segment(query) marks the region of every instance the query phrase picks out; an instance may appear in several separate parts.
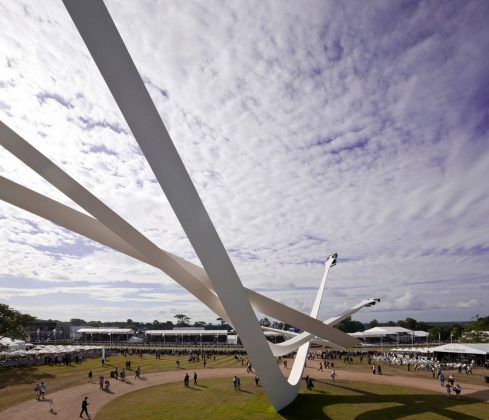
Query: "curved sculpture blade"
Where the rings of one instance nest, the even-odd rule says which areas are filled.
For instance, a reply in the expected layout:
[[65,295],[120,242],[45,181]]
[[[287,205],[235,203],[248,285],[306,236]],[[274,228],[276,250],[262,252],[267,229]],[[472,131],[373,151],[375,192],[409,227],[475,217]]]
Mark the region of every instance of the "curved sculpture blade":
[[[1,199],[97,242],[160,269],[171,277],[220,316],[232,325],[231,321],[217,299],[211,295],[202,291],[197,283],[201,283],[209,292],[215,294],[207,275],[202,268],[168,252],[162,250],[151,242],[158,252],[162,252],[161,258],[152,258],[140,253],[132,244],[125,241],[98,220],[71,208],[0,176],[0,195]],[[245,288],[248,297],[254,308],[267,315],[308,331],[312,331],[316,335],[325,339],[337,340],[336,344],[345,347],[350,347],[356,344],[357,340],[339,331],[323,325],[318,321],[256,292]],[[24,153],[17,147],[13,148],[12,145],[20,146],[26,141],[0,122],[0,143],[30,167],[30,160],[24,158]],[[37,162],[52,175],[62,170],[47,158],[29,145],[26,149],[32,155],[31,160]],[[67,196],[89,212],[88,207],[72,193],[76,187],[68,187]],[[51,185],[69,185],[76,182],[63,172],[63,176]],[[167,266],[165,262],[168,256],[177,262],[182,269],[177,271]],[[127,224],[130,231],[135,229],[114,212],[114,217],[119,218],[119,224]],[[95,201],[99,199],[87,192]]]
[[[65,205],[0,176],[0,199],[46,219],[56,224],[110,248],[167,272],[163,264],[154,263],[134,248],[121,239],[108,228],[96,219]],[[312,339],[317,335],[324,338],[325,345],[340,349],[344,349],[349,347],[344,340],[330,341],[331,336],[326,332],[321,335],[310,334],[306,331],[282,343],[276,344],[268,342],[272,352],[275,357],[286,355],[294,351],[302,344]],[[293,325],[293,318],[289,314],[293,309],[286,307],[282,309],[283,317],[279,318],[277,313],[273,311],[273,306],[269,303],[275,303],[273,300],[249,289],[245,288],[251,303],[255,309],[260,308],[262,313]],[[180,262],[186,264],[185,268],[195,274],[193,280],[201,281],[213,293],[212,286],[208,280],[201,280],[208,276],[202,268],[170,253],[160,249],[160,251],[166,253]],[[206,300],[193,285],[195,283],[184,283],[177,278],[174,278],[178,283],[184,285],[188,291],[198,298],[217,314],[230,323],[222,307]],[[324,321],[325,325],[333,326],[362,308],[375,303],[375,299],[367,299],[352,308],[337,316]],[[0,121],[0,144],[4,144],[6,132]],[[23,139],[16,138],[16,143],[23,141]],[[260,304],[256,304],[257,296],[260,300]],[[282,332],[271,328],[267,328],[272,331]],[[272,310],[268,310],[271,306]]]
[[[204,269],[162,250],[26,142],[4,125],[0,125],[0,142],[5,147],[92,215],[94,219],[67,207],[61,216],[53,217],[53,213],[61,204],[42,196],[36,198],[44,207],[37,212],[61,225],[71,225],[73,229],[89,237],[97,237],[109,246],[161,269],[234,326],[258,372],[272,404],[278,410],[289,404],[296,396],[309,344],[305,343],[300,346],[288,382],[282,375],[259,326],[251,304],[260,311],[304,329],[309,335],[328,336],[332,341],[355,344],[356,340],[316,320],[328,271],[334,260],[329,259],[310,317],[252,291],[245,290],[181,160],[130,56],[102,0],[63,0],[66,7],[125,118],[202,264]],[[17,201],[19,206],[29,207],[23,200],[32,195],[32,191],[20,188],[3,177],[2,199],[15,190],[12,201]],[[306,335],[293,345],[300,343]]]

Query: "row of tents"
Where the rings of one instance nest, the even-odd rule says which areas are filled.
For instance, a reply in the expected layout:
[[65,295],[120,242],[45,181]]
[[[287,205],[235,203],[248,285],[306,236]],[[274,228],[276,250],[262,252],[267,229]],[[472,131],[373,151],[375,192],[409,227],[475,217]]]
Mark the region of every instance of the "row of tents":
[[74,353],[83,351],[102,350],[102,346],[80,345],[38,345],[28,350],[26,349],[22,349],[11,351],[6,351],[0,352],[0,356],[7,357],[22,357],[27,356],[50,355],[57,355],[61,354]]
[[489,343],[451,343],[433,347],[406,347],[394,348],[390,350],[391,352],[406,353],[442,353],[461,354],[474,355],[489,356]]

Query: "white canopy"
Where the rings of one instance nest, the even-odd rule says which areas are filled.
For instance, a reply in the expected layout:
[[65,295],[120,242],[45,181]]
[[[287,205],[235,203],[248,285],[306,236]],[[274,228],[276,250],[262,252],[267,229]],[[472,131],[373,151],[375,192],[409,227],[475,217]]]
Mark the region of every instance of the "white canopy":
[[489,354],[489,343],[479,343],[475,344],[467,343],[451,343],[432,348],[433,352],[444,353],[458,353],[478,355],[484,355]]
[[81,328],[76,331],[76,334],[82,334],[80,333],[91,334],[134,334],[134,330],[130,329],[114,328]]
[[391,352],[406,353],[431,353],[433,352],[433,348],[423,347],[417,348],[419,347],[406,347],[404,348],[394,348],[390,350]]
[[393,326],[392,327],[386,326],[381,327],[376,327],[366,330],[362,332],[350,333],[351,336],[358,338],[379,337],[383,337],[395,335],[403,335],[419,337],[424,337],[428,336],[428,333],[424,331],[414,331],[403,327]]
[[25,350],[25,341],[19,340],[15,340],[8,337],[1,337],[0,340],[0,344],[3,346],[7,347],[9,352],[20,350]]
[[145,332],[146,335],[167,336],[172,336],[193,335],[197,336],[204,335],[210,336],[221,335],[227,335],[229,331],[225,330],[214,330],[186,329],[184,330],[149,330]]

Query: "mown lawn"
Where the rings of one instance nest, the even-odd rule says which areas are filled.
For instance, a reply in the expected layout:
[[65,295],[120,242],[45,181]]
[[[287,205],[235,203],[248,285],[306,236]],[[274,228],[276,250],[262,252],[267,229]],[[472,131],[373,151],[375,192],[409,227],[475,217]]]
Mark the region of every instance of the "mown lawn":
[[[87,359],[81,363],[68,366],[29,366],[16,368],[0,369],[0,411],[6,408],[34,397],[34,387],[39,381],[44,381],[49,393],[81,384],[88,380],[88,372],[92,369],[94,381],[101,375],[108,377],[111,371],[116,367],[120,369],[124,367],[126,359],[121,356],[111,356],[103,368],[99,358]],[[140,366],[143,374],[153,372],[171,371],[176,369],[177,356],[161,356],[161,360],[156,360],[154,356],[146,355],[142,358],[132,356],[130,358],[133,370]],[[211,358],[207,363],[206,368],[239,367],[240,363],[234,360],[233,356],[217,356],[215,361]],[[186,357],[178,357],[181,368],[203,368],[203,363],[188,363]]]
[[489,404],[465,399],[448,399],[443,395],[407,388],[368,384],[348,381],[326,382],[315,382],[315,390],[311,392],[303,389],[296,400],[279,414],[274,411],[261,387],[257,388],[251,378],[243,378],[241,392],[234,391],[231,378],[202,380],[199,386],[186,388],[181,383],[161,385],[134,392],[112,401],[98,413],[95,420],[111,420],[115,418],[119,420],[139,419],[144,420],[177,419],[241,419],[245,420],[290,419],[393,419],[397,418],[410,419],[489,419]]

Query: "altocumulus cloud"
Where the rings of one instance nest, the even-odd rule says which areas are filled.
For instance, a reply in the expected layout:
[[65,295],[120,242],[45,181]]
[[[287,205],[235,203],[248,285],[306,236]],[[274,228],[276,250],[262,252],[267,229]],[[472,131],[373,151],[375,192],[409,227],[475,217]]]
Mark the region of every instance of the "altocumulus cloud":
[[[465,318],[488,310],[489,202],[484,176],[489,166],[488,137],[489,74],[485,58],[489,35],[489,3],[478,1],[448,3],[426,2],[174,2],[142,1],[136,4],[113,0],[105,2],[183,159],[245,285],[307,312],[322,274],[322,264],[328,254],[338,251],[341,259],[330,275],[323,317],[327,317],[365,297],[378,296],[384,298],[374,317],[389,320],[409,316],[430,320]],[[0,118],[163,248],[196,262],[196,257],[61,2],[18,1],[0,5]],[[183,298],[164,291],[147,290],[147,284],[180,290],[166,275],[0,202],[0,283],[7,303],[40,316],[66,318],[97,313],[99,318],[169,318],[176,312],[186,312],[193,318],[212,320],[214,316],[190,296]],[[72,206],[76,206],[4,151],[0,150],[0,174]],[[140,289],[120,287],[121,282],[145,284]],[[375,314],[366,310],[359,318],[369,320]],[[42,295],[43,306],[33,301]]]

